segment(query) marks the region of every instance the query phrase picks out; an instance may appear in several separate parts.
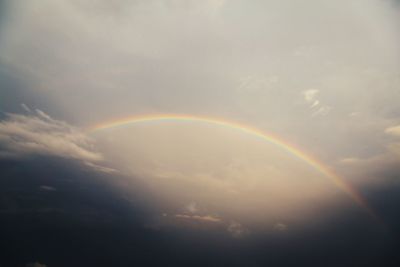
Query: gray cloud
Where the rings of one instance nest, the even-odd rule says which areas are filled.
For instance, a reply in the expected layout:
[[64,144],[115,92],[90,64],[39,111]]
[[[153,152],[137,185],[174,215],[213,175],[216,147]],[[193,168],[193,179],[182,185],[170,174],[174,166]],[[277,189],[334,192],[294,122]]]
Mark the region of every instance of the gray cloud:
[[[287,1],[123,1],[64,1],[35,0],[27,2],[10,1],[0,40],[0,60],[6,68],[12,70],[14,78],[30,86],[23,92],[39,97],[53,109],[59,109],[52,114],[64,114],[68,119],[82,125],[139,113],[166,112],[205,114],[239,120],[256,127],[272,131],[329,162],[348,156],[367,157],[382,152],[382,139],[375,136],[384,129],[399,122],[400,116],[398,107],[399,59],[398,8],[391,5],[389,1],[359,0],[345,2],[312,0],[302,3]],[[301,93],[311,87],[318,91],[317,99],[305,105]],[[368,150],[363,147],[365,143],[369,144]],[[358,113],[358,117],[348,115]]]

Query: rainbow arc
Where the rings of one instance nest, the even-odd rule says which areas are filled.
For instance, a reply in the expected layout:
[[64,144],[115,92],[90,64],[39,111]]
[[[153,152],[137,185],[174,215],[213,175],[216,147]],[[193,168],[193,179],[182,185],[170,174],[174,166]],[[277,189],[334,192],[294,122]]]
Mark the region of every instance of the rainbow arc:
[[332,169],[313,157],[304,152],[299,148],[292,144],[271,133],[266,132],[253,127],[219,118],[206,117],[182,114],[151,114],[147,115],[140,115],[114,120],[109,122],[101,123],[90,128],[88,132],[92,132],[119,127],[146,122],[166,121],[199,122],[212,124],[237,130],[251,135],[278,146],[283,149],[302,160],[328,178],[339,188],[347,194],[361,207],[370,214],[373,218],[378,219],[377,215],[373,211],[369,206],[367,202],[359,192],[358,192]]

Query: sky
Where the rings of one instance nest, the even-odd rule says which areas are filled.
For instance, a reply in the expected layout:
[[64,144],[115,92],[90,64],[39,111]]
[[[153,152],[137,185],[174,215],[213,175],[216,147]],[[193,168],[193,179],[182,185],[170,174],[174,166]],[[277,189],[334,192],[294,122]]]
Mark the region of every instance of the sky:
[[[204,231],[206,236],[222,232],[228,236],[220,237],[223,248],[206,250],[207,259],[222,251],[243,251],[243,259],[254,259],[254,266],[263,266],[262,247],[266,237],[272,235],[267,247],[274,247],[278,254],[286,249],[296,250],[295,237],[310,241],[310,249],[322,242],[318,237],[312,243],[306,235],[344,236],[359,225],[359,236],[346,242],[350,247],[373,228],[382,245],[379,249],[370,247],[365,251],[376,251],[378,261],[392,258],[391,250],[398,242],[397,218],[394,211],[398,201],[400,169],[400,13],[399,2],[394,0],[308,1],[175,0],[165,1],[46,0],[14,1],[0,1],[0,162],[5,196],[0,207],[0,214],[18,210],[18,193],[11,193],[28,179],[44,199],[36,208],[46,204],[48,194],[58,194],[65,185],[56,178],[41,185],[41,168],[49,161],[54,172],[73,177],[89,176],[99,191],[89,197],[134,203],[134,207],[124,206],[123,217],[137,212],[135,231],[144,227],[151,233],[137,238],[149,245],[160,241],[152,236],[164,231],[173,237],[189,229],[191,234],[183,239],[196,243]],[[96,126],[143,116],[151,116],[170,113],[168,120],[150,120],[96,130]],[[274,137],[275,143],[234,127],[226,127],[227,122]],[[247,248],[228,249],[224,242],[230,238]],[[214,124],[203,120],[177,120],[182,115],[217,120]],[[9,166],[30,166],[25,173],[17,173]],[[33,256],[18,265],[38,262]],[[343,228],[329,228],[343,221]],[[71,181],[80,189],[79,178]],[[197,256],[190,253],[186,263]],[[347,255],[336,266],[345,263]],[[69,200],[69,194],[60,195]],[[166,259],[171,256],[163,250]]]

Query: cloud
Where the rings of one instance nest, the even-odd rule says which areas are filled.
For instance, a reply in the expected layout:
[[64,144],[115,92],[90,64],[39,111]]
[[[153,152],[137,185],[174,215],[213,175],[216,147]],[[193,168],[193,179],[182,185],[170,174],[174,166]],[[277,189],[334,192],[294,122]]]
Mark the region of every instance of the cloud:
[[[345,157],[339,160],[339,164],[350,166],[355,166],[359,168],[363,169],[367,168],[368,170],[373,169],[383,169],[388,167],[388,165],[394,164],[398,164],[399,160],[400,152],[400,143],[397,139],[387,140],[383,142],[384,147],[380,153],[367,157],[362,158],[354,156],[349,157]],[[383,131],[388,135],[396,137],[400,137],[400,125],[389,127]]]
[[309,105],[310,109],[314,110],[311,116],[314,117],[320,115],[324,115],[328,114],[331,109],[331,107],[326,105],[322,105],[320,100],[316,98],[319,93],[319,90],[315,89],[309,89],[302,92],[304,99]]
[[[313,117],[316,116],[320,115],[324,115],[328,114],[331,109],[331,107],[327,106],[322,106],[318,108],[312,115]],[[315,107],[316,106],[312,106],[311,108]]]
[[172,7],[178,8],[182,8],[182,7],[186,8],[207,14],[212,15],[217,15],[220,10],[225,6],[227,1],[225,0],[210,0],[200,1],[174,0],[176,1],[171,1],[170,6],[172,2]]
[[7,114],[7,117],[2,121],[0,121],[0,146],[2,151],[0,156],[7,157],[18,157],[35,154],[42,155],[48,155],[81,160],[85,162],[96,162],[103,159],[102,155],[93,151],[93,145],[90,139],[82,132],[78,129],[64,122],[53,119],[47,114],[40,110],[36,110],[36,112],[28,115],[12,114]]
[[55,191],[58,190],[54,187],[45,185],[41,185],[39,188],[42,190],[47,191]]
[[26,104],[22,103],[21,102],[21,106],[25,111],[31,113],[29,112],[33,112],[31,110]]
[[318,95],[319,90],[313,89],[309,89],[304,91],[303,90],[304,99],[309,103],[313,103],[315,101],[316,97],[317,93]]
[[233,221],[228,225],[227,230],[233,237],[237,238],[241,238],[249,234],[249,230],[243,226],[243,225],[238,222],[234,221]]
[[198,212],[198,207],[196,203],[194,202],[189,203],[186,207],[186,210],[191,213],[193,213],[193,214]]
[[85,162],[85,166],[86,165],[97,171],[109,174],[118,173],[119,171],[115,169],[108,167],[97,164],[90,162]]
[[176,213],[175,218],[182,219],[188,221],[199,222],[208,224],[221,225],[225,228],[227,232],[235,238],[242,238],[246,236],[250,233],[250,231],[240,223],[236,221],[228,221],[222,218],[210,215],[193,215],[181,214],[177,214]]
[[288,229],[287,225],[286,225],[282,223],[278,223],[274,225],[274,229],[277,231],[282,232],[286,231]]
[[26,264],[26,267],[46,267],[47,265],[39,263],[40,262],[36,262],[34,263],[30,263]]
[[394,142],[396,143],[391,143],[388,145],[387,146],[388,151],[392,153],[393,153],[393,156],[394,154],[396,158],[399,158],[400,154],[400,142]]
[[319,105],[320,101],[319,103],[319,100],[315,100],[313,104],[312,103],[311,108],[313,108]]
[[[389,143],[386,144],[387,154],[386,152],[386,157],[389,158],[391,157],[398,161],[399,159],[400,161],[399,155],[400,157],[400,143],[397,139],[395,140],[390,140]],[[384,132],[388,135],[395,137],[400,137],[400,125],[396,125],[396,126],[389,127],[384,130]]]
[[400,125],[398,125],[396,126],[390,127],[386,129],[385,128],[385,133],[393,136],[399,136],[400,138]]
[[[240,121],[258,128],[272,131],[307,149],[316,156],[335,160],[345,154],[365,154],[364,143],[369,142],[368,154],[373,149],[379,151],[382,139],[376,137],[376,131],[389,120],[398,121],[398,42],[397,12],[383,1],[330,2],[330,9],[322,1],[313,0],[297,9],[283,1],[171,1],[167,3],[160,1],[67,1],[33,0],[27,2],[9,1],[0,39],[0,56],[4,69],[12,74],[12,80],[21,85],[18,91],[6,88],[11,86],[2,80],[0,98],[2,109],[10,111],[11,102],[35,103],[53,114],[65,113],[61,115],[85,125],[123,116],[153,112],[204,114]],[[355,111],[363,115],[357,120],[346,115]],[[359,19],[359,10],[363,10],[365,19]],[[325,115],[329,113],[329,120],[317,120]],[[286,28],[287,21],[292,21],[292,27]],[[358,38],[352,38],[357,31]],[[49,9],[53,15],[48,17]]]
[[348,158],[343,158],[339,160],[339,163],[344,164],[356,164],[361,162],[363,160],[356,157],[346,157]]
[[177,218],[192,220],[204,222],[219,223],[223,221],[220,218],[209,215],[199,216],[201,215],[190,215],[182,214],[178,214],[174,216]]

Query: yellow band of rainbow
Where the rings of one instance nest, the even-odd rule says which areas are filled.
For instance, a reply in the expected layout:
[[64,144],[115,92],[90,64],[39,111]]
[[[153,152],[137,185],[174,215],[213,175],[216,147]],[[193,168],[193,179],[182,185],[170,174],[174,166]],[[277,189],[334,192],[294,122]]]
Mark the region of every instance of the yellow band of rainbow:
[[329,177],[334,184],[346,193],[360,206],[369,213],[372,217],[376,219],[378,218],[371,208],[368,205],[364,198],[329,167],[301,150],[295,146],[273,134],[245,125],[223,119],[182,114],[149,114],[147,115],[140,115],[119,119],[112,121],[98,124],[93,127],[89,128],[89,132],[118,127],[144,122],[157,121],[185,121],[209,123],[241,131],[259,138],[278,146],[295,156],[301,159],[327,177]]

